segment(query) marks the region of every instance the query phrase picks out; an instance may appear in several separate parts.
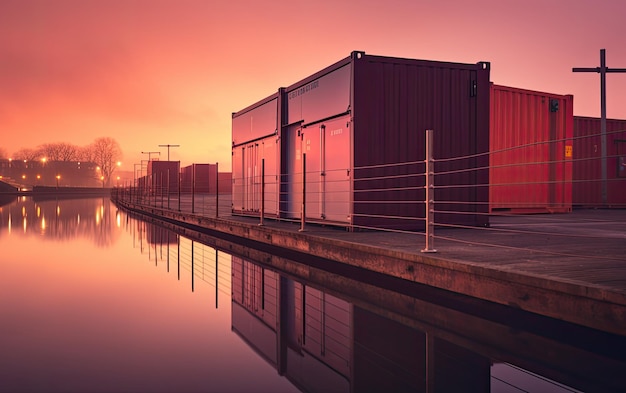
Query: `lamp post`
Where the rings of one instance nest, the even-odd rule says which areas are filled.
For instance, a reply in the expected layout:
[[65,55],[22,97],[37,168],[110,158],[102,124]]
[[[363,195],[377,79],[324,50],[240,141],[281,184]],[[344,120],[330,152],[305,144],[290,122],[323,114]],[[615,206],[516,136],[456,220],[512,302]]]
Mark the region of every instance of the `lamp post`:
[[133,186],[135,189],[135,196],[137,203],[138,201],[138,181],[139,177],[137,177],[137,166],[139,166],[140,173],[141,171],[141,163],[137,164],[134,164],[133,180],[134,180]]
[[167,147],[168,155],[168,162],[170,159],[170,147],[180,147],[180,145],[170,144],[162,144],[158,146],[161,147]]
[[148,161],[152,160],[151,159],[151,155],[154,154],[158,154],[160,157],[160,152],[158,151],[153,151],[143,152],[142,150],[141,154],[148,154]]
[[57,190],[59,186],[59,181],[61,176],[60,175],[56,175],[56,186]]

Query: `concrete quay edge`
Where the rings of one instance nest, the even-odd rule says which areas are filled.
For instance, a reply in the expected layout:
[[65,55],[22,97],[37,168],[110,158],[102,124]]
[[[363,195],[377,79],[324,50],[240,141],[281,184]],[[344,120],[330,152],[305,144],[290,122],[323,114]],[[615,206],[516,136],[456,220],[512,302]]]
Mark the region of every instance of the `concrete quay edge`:
[[626,335],[626,294],[596,285],[528,273],[490,267],[486,264],[441,258],[431,253],[409,252],[320,236],[307,232],[299,232],[228,219],[208,217],[165,209],[117,201],[117,204],[136,212],[179,223],[255,241],[289,250],[297,251],[418,283],[481,299],[522,309],[534,313],[566,321],[613,334]]

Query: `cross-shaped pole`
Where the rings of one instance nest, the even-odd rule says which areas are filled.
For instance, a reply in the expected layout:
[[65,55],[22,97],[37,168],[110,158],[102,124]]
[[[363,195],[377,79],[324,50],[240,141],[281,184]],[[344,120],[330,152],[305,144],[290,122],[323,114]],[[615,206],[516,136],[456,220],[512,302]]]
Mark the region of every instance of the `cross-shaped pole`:
[[602,203],[606,205],[607,203],[607,150],[606,127],[606,73],[626,73],[626,68],[618,68],[610,69],[606,66],[605,49],[600,49],[600,67],[590,68],[573,68],[572,72],[593,72],[600,73],[601,106],[601,168],[602,184],[601,193]]
[[180,147],[180,145],[168,144],[163,144],[161,145],[157,145],[160,147],[167,147],[168,151],[168,157],[167,161],[171,160],[170,159],[170,147]]

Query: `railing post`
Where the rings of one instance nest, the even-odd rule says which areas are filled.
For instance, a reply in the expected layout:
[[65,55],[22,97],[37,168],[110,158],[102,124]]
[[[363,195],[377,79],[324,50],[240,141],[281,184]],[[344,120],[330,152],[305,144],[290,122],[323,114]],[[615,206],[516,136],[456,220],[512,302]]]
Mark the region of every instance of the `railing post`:
[[180,167],[180,161],[179,161],[178,180],[178,210],[180,213],[181,209],[181,197],[182,179],[182,175]]
[[160,179],[161,185],[160,190],[161,208],[163,208],[164,194],[163,174],[161,171],[160,175]]
[[191,213],[194,214],[195,212],[195,183],[196,179],[195,164],[192,164],[192,182],[191,186],[192,190],[191,195],[192,193],[191,204]]
[[265,162],[264,157],[261,162],[261,200],[260,217],[260,221],[259,226],[263,226],[264,215],[265,197]]
[[301,226],[299,230],[301,232],[305,230],[306,214],[306,154],[302,152],[302,194],[301,217]]
[[422,252],[437,252],[437,250],[433,248],[434,246],[433,239],[434,241],[434,174],[433,151],[433,130],[426,130],[425,145],[426,149],[425,166],[425,173],[426,177],[425,186],[425,207],[426,229],[426,235],[425,248],[420,251]]
[[218,218],[219,214],[218,215],[219,201],[219,173],[218,162],[216,162],[216,199],[215,208],[216,210],[215,214],[215,218]]
[[167,208],[169,211],[170,207],[170,171],[168,168],[167,173]]

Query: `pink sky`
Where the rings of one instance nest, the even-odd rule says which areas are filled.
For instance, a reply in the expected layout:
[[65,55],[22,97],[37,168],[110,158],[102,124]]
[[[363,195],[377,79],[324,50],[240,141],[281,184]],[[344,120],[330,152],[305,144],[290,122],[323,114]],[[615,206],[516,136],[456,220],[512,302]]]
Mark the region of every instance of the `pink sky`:
[[[123,148],[125,170],[148,158],[140,151],[161,151],[160,159],[167,160],[167,149],[158,147],[161,143],[181,145],[170,150],[170,160],[180,160],[182,165],[219,162],[221,171],[231,169],[231,114],[349,55],[353,49],[376,55],[472,63],[489,60],[492,64],[491,79],[493,83],[560,94],[574,94],[575,115],[600,116],[598,73],[572,73],[572,67],[599,67],[599,50],[605,47],[608,67],[626,69],[626,1],[620,0],[510,0],[415,0],[305,1],[201,0],[101,0],[4,0],[0,4],[0,146],[10,154],[21,148],[33,148],[44,143],[70,142],[83,147],[102,135],[115,138]],[[607,75],[607,117],[626,119],[626,74]]]

